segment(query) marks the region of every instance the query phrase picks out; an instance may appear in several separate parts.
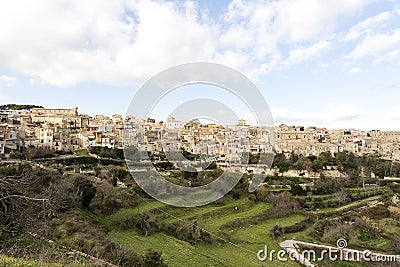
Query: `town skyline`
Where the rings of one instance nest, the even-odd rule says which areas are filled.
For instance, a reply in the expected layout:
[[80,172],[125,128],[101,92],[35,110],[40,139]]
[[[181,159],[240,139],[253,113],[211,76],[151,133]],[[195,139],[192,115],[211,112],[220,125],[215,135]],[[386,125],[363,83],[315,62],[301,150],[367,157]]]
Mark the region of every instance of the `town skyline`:
[[184,150],[191,153],[211,156],[215,156],[222,162],[226,162],[228,158],[233,158],[240,163],[242,153],[262,154],[283,153],[289,155],[293,153],[305,156],[317,156],[322,153],[327,152],[333,155],[339,152],[349,152],[359,156],[372,155],[391,160],[400,160],[400,131],[388,131],[374,130],[366,131],[354,129],[331,129],[315,127],[295,126],[282,124],[273,126],[251,126],[244,120],[240,120],[233,125],[203,124],[199,121],[183,121],[170,117],[162,123],[150,118],[139,118],[115,114],[111,117],[100,115],[91,116],[84,114],[79,114],[78,107],[67,109],[60,108],[52,109],[40,107],[27,107],[21,110],[6,109],[0,110],[0,148],[3,155],[19,151],[21,147],[42,147],[58,151],[74,151],[93,147],[122,148],[132,146],[143,151],[162,153],[167,151],[176,153]]
[[[95,117],[96,115],[105,116],[110,118],[114,115],[120,115],[124,117],[129,116],[134,116],[135,118],[144,120],[149,119],[154,119],[158,123],[165,122],[168,117],[174,117],[175,119],[179,119],[179,117],[171,116],[162,117],[158,116],[151,116],[142,118],[134,115],[135,114],[127,114],[114,112],[106,113],[97,112],[89,113],[81,112],[81,107],[72,105],[68,106],[66,105],[57,107],[56,105],[50,106],[44,106],[38,103],[26,102],[28,103],[6,103],[0,104],[0,106],[15,105],[38,106],[48,109],[71,109],[71,107],[78,108],[80,115],[87,115],[91,117]],[[380,128],[372,126],[370,127],[368,126],[364,128],[350,127],[337,128],[333,127],[329,127],[326,125],[316,124],[312,124],[290,123],[290,121],[281,121],[277,124],[274,119],[274,126],[286,125],[287,126],[295,126],[314,127],[323,129],[323,128],[327,129],[338,130],[351,130],[374,131],[378,130],[381,131],[400,131],[400,124],[398,128],[393,127],[388,129],[386,128]],[[248,120],[243,117],[239,117],[237,121],[227,124],[221,124],[224,125],[233,125],[237,124],[239,120],[244,120],[251,126],[256,126],[259,124],[249,122]],[[206,119],[205,119],[203,124],[207,124]],[[212,124],[212,120],[209,120],[209,123]],[[191,120],[187,120],[188,123]],[[0,107],[0,111],[2,110]]]

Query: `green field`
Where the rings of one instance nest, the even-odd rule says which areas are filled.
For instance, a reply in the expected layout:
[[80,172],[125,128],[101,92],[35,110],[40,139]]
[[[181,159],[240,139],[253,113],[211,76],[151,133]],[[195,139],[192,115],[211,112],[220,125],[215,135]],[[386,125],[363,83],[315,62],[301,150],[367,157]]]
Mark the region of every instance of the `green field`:
[[[283,226],[292,225],[304,219],[304,215],[293,215],[279,219],[273,219],[265,218],[259,221],[253,220],[256,224],[246,224],[246,220],[264,213],[268,210],[268,204],[251,202],[246,197],[238,200],[227,199],[224,204],[211,204],[206,206],[193,208],[179,208],[171,207],[154,200],[147,200],[137,207],[130,209],[123,209],[112,215],[106,217],[102,220],[110,230],[109,237],[112,241],[141,253],[145,253],[150,248],[161,251],[166,263],[171,266],[299,266],[293,262],[262,262],[257,259],[257,252],[267,245],[269,249],[280,250],[276,241],[271,238],[270,229],[276,224]],[[200,242],[195,246],[175,238],[162,232],[158,232],[148,236],[133,230],[122,229],[114,225],[113,222],[123,220],[144,211],[151,213],[160,223],[173,223],[179,221],[191,225],[193,220],[197,220],[199,226],[211,234],[212,244]],[[240,226],[230,227],[229,223],[241,220]]]
[[15,258],[7,256],[0,254],[0,267],[44,267],[42,266],[51,267],[62,267],[66,266],[71,267],[85,267],[85,266],[89,267],[93,266],[93,263],[89,261],[88,260],[86,264],[84,259],[81,260],[83,261],[77,261],[68,263],[64,261],[59,263],[50,263],[46,261],[35,261],[27,259],[19,258]]
[[85,157],[89,156],[89,153],[87,149],[80,149],[82,150],[77,150],[74,152],[76,156],[81,157]]
[[29,260],[19,259],[12,258],[7,256],[3,255],[0,254],[0,266],[3,267],[39,267],[40,265],[35,263],[35,262]]

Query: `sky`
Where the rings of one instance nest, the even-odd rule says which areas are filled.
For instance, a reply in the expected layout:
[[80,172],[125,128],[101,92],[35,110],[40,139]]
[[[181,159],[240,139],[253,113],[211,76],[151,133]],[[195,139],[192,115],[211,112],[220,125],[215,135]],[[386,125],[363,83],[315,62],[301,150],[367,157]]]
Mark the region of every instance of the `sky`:
[[[269,105],[275,124],[284,124],[340,128],[400,130],[400,1],[338,0],[234,1],[194,1],[90,0],[86,1],[70,0],[0,1],[0,104],[12,103],[41,105],[47,107],[79,107],[79,112],[89,114],[125,114],[131,100],[137,91],[150,77],[170,67],[189,62],[202,61],[223,64],[241,72],[257,85]],[[214,98],[222,97],[220,92],[193,86],[187,88],[187,93],[174,93],[175,100],[192,94],[189,90],[195,90]],[[159,114],[169,114],[169,110],[161,110]],[[246,118],[246,113],[238,116]]]

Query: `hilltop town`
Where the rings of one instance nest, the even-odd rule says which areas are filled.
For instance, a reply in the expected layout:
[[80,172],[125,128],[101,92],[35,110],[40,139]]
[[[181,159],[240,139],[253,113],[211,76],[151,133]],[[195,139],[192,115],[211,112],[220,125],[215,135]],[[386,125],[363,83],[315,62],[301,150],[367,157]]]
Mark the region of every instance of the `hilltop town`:
[[[169,116],[164,123],[150,118],[116,115],[111,116],[79,114],[77,107],[66,109],[55,109],[26,105],[7,105],[0,109],[0,246],[0,262],[11,262],[9,266],[37,266],[30,262],[60,263],[56,266],[187,266],[187,255],[197,260],[194,266],[219,265],[221,256],[229,266],[259,266],[261,259],[254,256],[268,243],[275,250],[292,251],[295,246],[302,250],[334,247],[339,237],[349,241],[350,249],[372,250],[372,244],[383,244],[373,248],[375,255],[393,255],[387,266],[397,266],[400,240],[400,184],[400,132],[372,130],[368,131],[280,125],[273,128],[249,125],[244,119],[233,125],[218,125],[194,119],[186,122]],[[174,192],[172,187],[153,183],[156,173],[180,188],[202,188],[192,196],[201,200],[212,194],[204,186],[214,182],[226,172],[231,178],[240,173],[241,179],[226,195],[212,203],[201,207],[181,208],[155,200],[138,182],[141,178],[165,196]],[[260,158],[268,155],[272,165],[264,164]],[[237,244],[248,244],[248,250],[237,249]],[[184,155],[183,161],[177,161],[171,156]],[[257,186],[255,192],[248,190],[253,183]],[[172,200],[182,201],[179,196],[172,194]],[[267,174],[260,182],[257,174]],[[238,255],[238,261],[230,256],[232,252]],[[250,152],[244,162],[242,156]],[[287,266],[286,262],[274,266]],[[25,251],[32,251],[27,258]]]
[[[358,156],[369,155],[377,155],[384,159],[393,160],[400,160],[400,131],[382,131],[378,130],[364,131],[352,129],[332,129],[312,127],[278,125],[273,132],[266,127],[248,125],[245,120],[240,120],[236,125],[224,126],[213,124],[205,124],[195,120],[186,123],[170,116],[165,123],[148,118],[136,118],[132,116],[124,117],[116,114],[109,117],[102,115],[91,116],[78,113],[77,106],[71,109],[34,107],[30,108],[18,109],[4,106],[0,111],[0,156],[4,157],[25,147],[42,147],[57,151],[73,151],[97,146],[111,148],[121,148],[125,145],[134,145],[143,150],[154,152],[184,150],[193,154],[211,155],[215,156],[218,162],[222,163],[231,155],[236,155],[245,151],[253,153],[266,153],[271,152],[309,156],[317,156],[324,152],[330,152],[332,155],[337,152],[351,152]],[[145,132],[145,136],[141,139],[131,135],[140,132]],[[270,145],[274,142],[274,148]]]

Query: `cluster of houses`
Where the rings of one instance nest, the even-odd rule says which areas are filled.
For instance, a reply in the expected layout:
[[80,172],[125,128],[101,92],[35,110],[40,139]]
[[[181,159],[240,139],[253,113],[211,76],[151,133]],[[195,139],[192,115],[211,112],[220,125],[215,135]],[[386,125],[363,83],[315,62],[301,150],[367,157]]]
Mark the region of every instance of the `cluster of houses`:
[[311,127],[292,126],[281,125],[275,128],[276,141],[275,146],[276,152],[301,154],[306,156],[311,155],[318,155],[323,152],[329,152],[333,154],[337,152],[351,152],[359,156],[376,154],[386,159],[395,160],[400,160],[400,131],[383,131],[377,130],[363,131],[352,129],[331,129]]
[[235,125],[222,126],[210,123],[202,123],[196,119],[185,123],[170,116],[165,122],[156,122],[153,118],[141,119],[129,116],[114,115],[110,117],[101,115],[91,116],[78,113],[78,108],[69,109],[34,108],[23,110],[0,109],[0,157],[29,146],[40,147],[63,151],[72,151],[95,146],[113,148],[127,145],[135,146],[141,150],[156,152],[178,151],[183,150],[198,155],[214,156],[220,162],[231,160],[233,155],[238,155],[243,152],[264,153],[276,152],[289,154],[318,155],[322,152],[333,152],[348,151],[358,155],[373,154],[378,154],[387,159],[400,160],[400,132],[394,131],[361,131],[352,129],[330,130],[323,128],[281,125],[272,129],[265,127],[248,125],[245,120],[241,120]]
[[101,146],[111,148],[122,145],[120,141],[121,132],[123,129],[123,118],[119,115],[115,115],[111,118],[101,115],[97,115],[93,117],[82,114],[78,114],[78,107],[70,109],[60,109],[34,108],[27,110],[0,110],[0,154],[4,155],[20,149],[23,147],[43,147],[58,151],[72,151],[93,146]]

